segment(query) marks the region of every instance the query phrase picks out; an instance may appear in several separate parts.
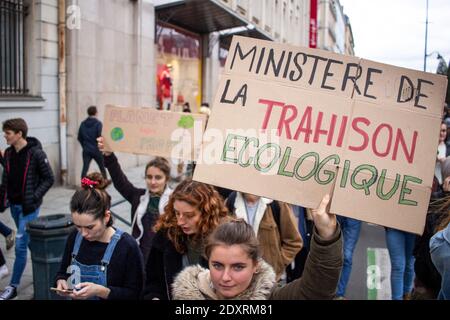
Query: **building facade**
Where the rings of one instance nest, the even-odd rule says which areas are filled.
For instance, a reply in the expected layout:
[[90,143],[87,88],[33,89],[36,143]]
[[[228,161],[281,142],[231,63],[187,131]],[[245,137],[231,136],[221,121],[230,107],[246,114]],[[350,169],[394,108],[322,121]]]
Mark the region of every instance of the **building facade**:
[[354,41],[352,29],[349,17],[346,15],[344,15],[345,21],[345,50],[344,54],[353,56],[355,55],[354,46]]
[[[155,96],[154,76],[155,72],[154,45],[155,26],[153,1],[101,0],[1,0],[0,5],[0,121],[15,117],[23,117],[29,125],[29,135],[37,137],[42,143],[59,183],[74,185],[79,184],[82,162],[81,147],[77,140],[78,126],[87,116],[86,109],[91,105],[98,105],[99,119],[103,119],[103,112],[105,104],[115,104],[127,106],[154,106]],[[125,167],[139,165],[146,162],[149,157],[120,154],[120,161]],[[0,149],[6,148],[5,139],[1,140]],[[91,162],[91,170],[96,170],[96,164]]]
[[[66,2],[66,9],[73,5],[79,8],[81,14],[79,28],[67,29],[66,42],[67,85],[65,89],[67,94],[67,134],[65,138],[67,145],[68,168],[67,177],[69,184],[79,183],[82,166],[81,147],[77,140],[77,134],[79,125],[87,116],[86,110],[89,105],[96,105],[99,110],[99,119],[103,119],[104,105],[111,104],[126,106],[132,106],[153,107],[155,99],[154,75],[156,71],[155,67],[154,40],[155,31],[154,8],[152,1],[144,0],[138,1],[116,0],[80,0]],[[147,161],[149,157],[137,156],[118,153],[120,163],[125,167],[141,165]],[[92,161],[91,170],[96,168],[96,164]]]
[[352,52],[354,47],[350,24],[348,17],[344,14],[342,5],[340,4],[339,0],[318,0],[318,48],[342,54],[348,54]]
[[[1,122],[10,118],[22,117],[27,121],[29,128],[29,136],[37,137],[43,145],[52,166],[56,172],[60,172],[59,105],[58,54],[58,0],[35,1],[31,0],[9,0],[0,2],[0,116]],[[4,150],[7,146],[4,139],[0,139],[0,149]]]
[[155,5],[157,44],[157,104],[160,109],[167,109],[180,110],[183,103],[188,102],[192,110],[196,111],[202,102],[212,102],[233,35],[240,35],[275,41],[294,45],[307,46],[309,27],[309,0],[195,0],[185,1],[155,0]]
[[[189,0],[183,1],[151,0],[1,0],[0,5],[0,120],[20,116],[29,123],[29,135],[37,137],[42,143],[59,182],[70,185],[79,185],[82,162],[82,151],[77,139],[79,125],[85,119],[87,106],[96,105],[99,110],[99,118],[103,119],[104,106],[110,104],[178,110],[187,101],[195,113],[202,102],[212,102],[232,37],[236,34],[301,46],[309,46],[310,0]],[[332,0],[320,1],[319,10],[319,47],[343,53],[346,42],[353,44],[350,26],[340,22],[346,20],[338,1],[333,1],[337,14],[330,13]],[[143,165],[150,157],[119,154],[121,166],[127,167]],[[335,31],[334,42],[320,35],[327,28]],[[334,19],[329,24],[321,24],[321,14]],[[6,148],[5,141],[1,138],[0,149]],[[91,162],[91,170],[96,170],[96,164]]]

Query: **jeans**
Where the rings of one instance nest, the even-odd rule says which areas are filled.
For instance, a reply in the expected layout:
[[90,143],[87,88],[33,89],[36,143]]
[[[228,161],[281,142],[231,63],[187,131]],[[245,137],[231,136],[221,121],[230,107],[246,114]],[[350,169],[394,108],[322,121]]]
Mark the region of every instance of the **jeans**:
[[29,235],[26,230],[27,223],[32,221],[36,219],[39,215],[40,207],[33,212],[25,216],[23,214],[22,205],[11,204],[10,208],[12,216],[16,225],[17,229],[16,239],[15,246],[15,259],[13,269],[12,277],[10,283],[11,286],[18,287],[27,262],[27,252],[29,241]]
[[390,228],[386,228],[386,242],[391,262],[391,282],[392,300],[403,300],[403,295],[408,294],[412,291],[414,275],[414,258],[413,253],[415,242],[415,235],[410,233]]
[[1,222],[0,223],[0,234],[1,234],[5,237],[9,236],[11,234],[12,230],[7,226]]
[[352,261],[353,253],[359,238],[361,226],[361,221],[350,218],[349,217],[337,216],[337,219],[340,224],[342,232],[343,238],[343,247],[344,261],[337,289],[336,296],[345,296],[346,289],[350,276],[352,268]]
[[90,163],[93,158],[95,162],[96,162],[101,172],[102,176],[107,180],[107,176],[105,168],[104,163],[103,155],[99,152],[92,153],[92,152],[83,151],[82,155],[83,161],[83,167],[82,169],[81,178],[85,177],[88,171]]

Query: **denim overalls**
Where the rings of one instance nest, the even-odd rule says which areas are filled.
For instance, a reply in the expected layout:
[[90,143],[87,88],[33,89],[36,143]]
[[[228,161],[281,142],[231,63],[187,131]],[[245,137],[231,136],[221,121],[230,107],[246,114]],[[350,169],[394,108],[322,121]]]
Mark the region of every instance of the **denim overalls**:
[[[79,263],[76,259],[83,238],[80,232],[78,232],[76,238],[72,255],[71,265],[78,267],[80,272],[80,282],[90,282],[107,287],[107,267],[110,262],[110,260],[115,248],[123,233],[123,231],[117,228],[109,243],[107,247],[101,262],[101,265],[86,265]],[[94,299],[98,299],[97,297]]]

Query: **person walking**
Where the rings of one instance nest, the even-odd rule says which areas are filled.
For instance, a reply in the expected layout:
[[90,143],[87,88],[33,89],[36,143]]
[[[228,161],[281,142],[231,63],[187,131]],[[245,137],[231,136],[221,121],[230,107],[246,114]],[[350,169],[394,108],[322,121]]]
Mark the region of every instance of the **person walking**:
[[102,128],[102,123],[97,118],[98,112],[96,106],[90,106],[87,110],[88,118],[84,120],[81,124],[79,128],[78,135],[78,140],[82,146],[82,150],[83,166],[81,174],[81,178],[85,177],[89,169],[90,163],[92,159],[96,162],[102,174],[105,179],[107,178],[104,164],[104,160],[102,154],[98,148],[97,143],[97,138],[101,136]]
[[18,118],[6,120],[3,124],[3,130],[6,141],[9,146],[4,153],[4,159],[5,169],[3,173],[0,189],[0,211],[4,211],[9,206],[14,221],[17,229],[15,248],[15,258],[12,275],[10,283],[0,295],[0,300],[7,300],[12,299],[17,296],[17,291],[27,260],[27,249],[29,242],[29,235],[26,229],[26,225],[38,217],[43,198],[46,193],[54,183],[54,176],[46,155],[39,140],[33,137],[27,137],[28,127],[24,119]]

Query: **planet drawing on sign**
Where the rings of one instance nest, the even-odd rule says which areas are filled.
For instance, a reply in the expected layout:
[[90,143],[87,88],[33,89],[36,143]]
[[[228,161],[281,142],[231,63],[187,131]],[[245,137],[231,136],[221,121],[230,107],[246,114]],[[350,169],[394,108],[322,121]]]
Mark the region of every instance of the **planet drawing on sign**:
[[111,130],[111,139],[114,141],[119,141],[123,139],[124,137],[124,133],[122,128],[116,127]]
[[179,128],[180,127],[186,129],[192,128],[194,124],[194,117],[188,115],[186,116],[181,116],[177,124]]

